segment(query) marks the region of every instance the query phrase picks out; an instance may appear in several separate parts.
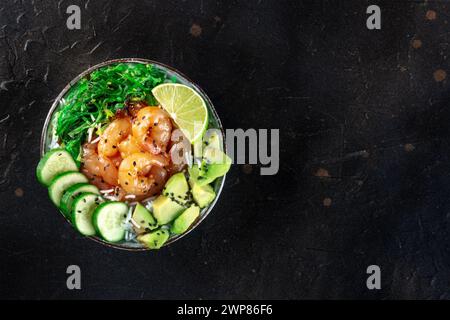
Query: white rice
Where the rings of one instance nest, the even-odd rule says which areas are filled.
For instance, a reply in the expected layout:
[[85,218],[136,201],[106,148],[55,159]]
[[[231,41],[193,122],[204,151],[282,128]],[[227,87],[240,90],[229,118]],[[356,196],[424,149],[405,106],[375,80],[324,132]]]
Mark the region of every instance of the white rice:
[[114,196],[107,195],[103,195],[104,198],[112,201],[118,201],[119,199],[118,197]]
[[98,137],[90,142],[92,144],[94,144],[100,141],[100,136],[98,136]]
[[114,189],[109,189],[105,190],[100,190],[100,193],[106,194],[114,192]]
[[137,223],[132,219],[130,221],[132,225],[136,227],[136,228],[140,228],[140,225]]
[[90,128],[86,131],[88,131],[88,142],[91,142],[93,133],[93,129],[95,128]]

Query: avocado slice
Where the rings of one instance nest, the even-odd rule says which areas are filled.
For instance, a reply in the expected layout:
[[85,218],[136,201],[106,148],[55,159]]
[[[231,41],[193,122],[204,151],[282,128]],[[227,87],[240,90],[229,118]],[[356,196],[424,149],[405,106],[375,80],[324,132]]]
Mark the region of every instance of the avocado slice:
[[197,206],[193,205],[187,209],[179,216],[175,219],[170,229],[172,233],[177,234],[181,234],[187,231],[194,221],[199,217],[200,213],[200,208]]
[[162,194],[181,205],[186,205],[191,198],[190,196],[188,183],[183,172],[179,172],[179,173],[172,175],[166,183],[164,188]]
[[[198,165],[193,165],[192,167],[188,169],[190,180],[195,181],[196,184],[200,186],[203,186],[208,184],[215,180],[214,179],[208,178],[201,176],[200,175],[200,169]],[[192,183],[191,186],[192,188]]]
[[208,180],[214,181],[213,180],[226,174],[230,170],[232,160],[225,153],[218,149],[210,147],[206,148],[203,156],[203,160],[200,168],[199,169],[198,177],[202,177]]
[[171,200],[172,199],[163,195],[161,195],[153,201],[153,214],[157,221],[159,225],[167,224],[176,218],[179,214],[185,210],[185,207],[176,202]]
[[165,242],[169,239],[169,234],[168,230],[164,229],[158,229],[146,234],[140,235],[136,238],[147,247],[151,249],[158,249],[162,247]]
[[139,234],[143,233],[148,232],[158,227],[157,221],[155,219],[151,214],[144,206],[139,203],[136,206],[131,219],[132,220],[131,222],[136,233]]
[[199,183],[194,180],[190,180],[191,190],[193,197],[194,201],[197,203],[200,208],[203,208],[207,206],[213,201],[216,196],[216,195],[212,187],[208,184],[207,184],[203,186],[199,185]]

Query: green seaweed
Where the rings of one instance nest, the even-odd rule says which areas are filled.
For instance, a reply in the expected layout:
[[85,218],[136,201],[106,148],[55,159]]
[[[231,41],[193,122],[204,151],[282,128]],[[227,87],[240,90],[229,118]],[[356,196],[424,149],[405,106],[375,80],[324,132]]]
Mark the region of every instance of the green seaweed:
[[130,63],[117,63],[100,68],[81,79],[71,88],[61,102],[61,106],[59,110],[56,128],[56,134],[60,142],[74,158],[80,161],[81,144],[86,140],[89,128],[98,134],[107,123],[113,118],[117,111],[124,108],[127,101],[144,101],[151,106],[158,103],[150,91],[155,87],[164,82],[176,82],[177,78],[170,77],[162,70],[150,64]]

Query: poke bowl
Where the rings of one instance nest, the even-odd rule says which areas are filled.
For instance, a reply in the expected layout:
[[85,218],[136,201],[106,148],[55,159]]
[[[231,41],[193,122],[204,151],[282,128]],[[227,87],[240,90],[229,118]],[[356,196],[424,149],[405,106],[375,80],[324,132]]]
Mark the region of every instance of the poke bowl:
[[177,70],[156,61],[134,58],[125,58],[107,61],[88,68],[69,83],[56,98],[47,115],[42,132],[40,146],[40,160],[36,170],[37,180],[48,189],[50,199],[64,217],[81,235],[114,248],[136,251],[156,249],[166,246],[182,238],[200,224],[213,209],[220,195],[225,182],[225,176],[231,165],[231,159],[227,156],[223,127],[211,101],[202,89]]

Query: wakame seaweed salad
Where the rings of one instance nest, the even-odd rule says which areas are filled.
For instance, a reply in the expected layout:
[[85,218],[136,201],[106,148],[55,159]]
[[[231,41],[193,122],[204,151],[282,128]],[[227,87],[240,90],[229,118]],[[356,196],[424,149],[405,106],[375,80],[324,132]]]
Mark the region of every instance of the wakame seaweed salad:
[[145,101],[149,106],[157,103],[151,92],[153,88],[164,82],[176,82],[176,78],[168,78],[165,72],[150,64],[130,63],[119,63],[99,68],[78,81],[61,101],[61,105],[56,124],[56,134],[59,138],[59,143],[79,162],[81,145],[85,140],[90,129],[99,135],[103,126],[108,123],[118,110],[124,108],[127,101]]

